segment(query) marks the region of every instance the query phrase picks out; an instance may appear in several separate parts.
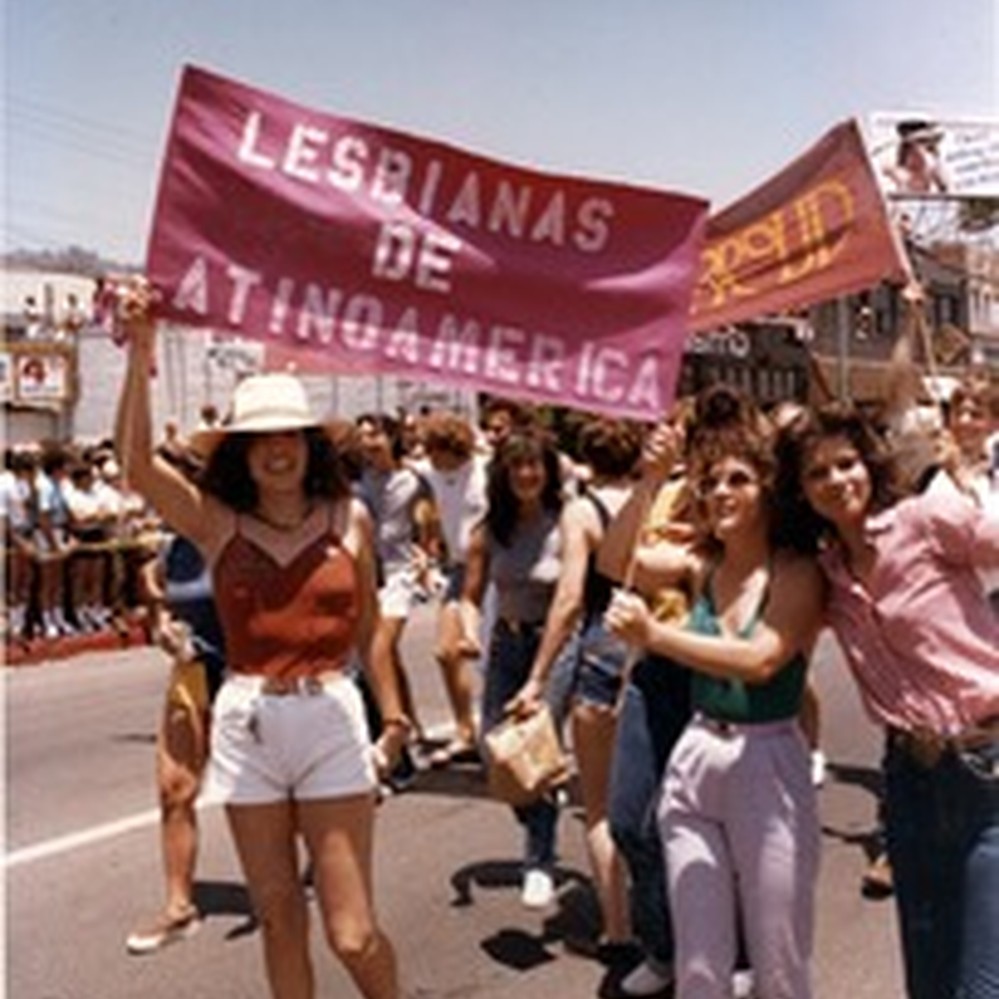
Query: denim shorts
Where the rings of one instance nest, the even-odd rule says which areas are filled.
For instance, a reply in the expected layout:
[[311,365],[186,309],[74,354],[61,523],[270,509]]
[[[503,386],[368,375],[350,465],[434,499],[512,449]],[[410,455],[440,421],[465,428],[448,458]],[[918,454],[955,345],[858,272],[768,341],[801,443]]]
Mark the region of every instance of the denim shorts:
[[441,603],[445,604],[460,601],[463,591],[467,565],[463,563],[447,563],[442,568],[445,579],[445,586],[441,595]]
[[574,698],[581,703],[612,707],[617,703],[629,657],[630,646],[607,631],[599,618],[595,618],[585,628],[581,636],[579,646],[579,660]]
[[214,703],[211,749],[211,786],[217,797],[227,804],[257,804],[293,800],[330,799],[372,793],[376,785],[373,754],[361,694],[356,684],[348,676],[335,673],[307,692],[274,695],[261,692],[261,677],[235,674],[226,679]]
[[979,782],[994,793],[999,790],[999,741],[995,741],[977,748],[964,750],[958,754],[959,764],[968,775]]

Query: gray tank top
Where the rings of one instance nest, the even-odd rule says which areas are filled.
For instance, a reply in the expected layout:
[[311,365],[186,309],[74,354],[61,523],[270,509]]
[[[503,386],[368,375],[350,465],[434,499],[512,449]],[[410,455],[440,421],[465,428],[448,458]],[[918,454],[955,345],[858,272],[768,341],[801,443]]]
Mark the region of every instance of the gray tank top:
[[535,624],[543,622],[547,614],[561,570],[561,539],[558,514],[547,512],[527,524],[518,525],[509,548],[505,547],[489,537],[490,578],[496,588],[498,617],[526,624]]

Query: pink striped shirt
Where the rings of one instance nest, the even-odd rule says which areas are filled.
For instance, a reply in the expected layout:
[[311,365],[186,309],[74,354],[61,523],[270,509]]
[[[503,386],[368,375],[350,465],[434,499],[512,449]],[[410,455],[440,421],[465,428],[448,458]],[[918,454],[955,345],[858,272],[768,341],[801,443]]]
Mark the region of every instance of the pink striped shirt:
[[899,728],[926,727],[940,734],[950,734],[999,715],[999,620],[992,614],[975,570],[999,565],[999,524],[951,490],[912,497],[867,520],[867,540],[876,550],[875,564],[866,583],[861,583],[850,572],[837,545],[823,553],[820,561],[831,586],[826,615],[857,681],[866,710],[876,721]]

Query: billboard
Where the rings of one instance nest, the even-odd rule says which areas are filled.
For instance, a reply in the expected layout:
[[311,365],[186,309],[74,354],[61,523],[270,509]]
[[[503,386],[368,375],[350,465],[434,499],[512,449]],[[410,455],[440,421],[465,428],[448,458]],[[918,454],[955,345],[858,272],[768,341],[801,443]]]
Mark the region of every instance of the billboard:
[[14,392],[12,401],[23,406],[39,406],[45,408],[65,406],[71,399],[72,387],[70,357],[66,351],[39,349],[19,349],[12,351]]
[[921,114],[884,112],[872,114],[866,124],[868,149],[883,191],[891,199],[999,198],[999,119],[959,120],[943,119]]

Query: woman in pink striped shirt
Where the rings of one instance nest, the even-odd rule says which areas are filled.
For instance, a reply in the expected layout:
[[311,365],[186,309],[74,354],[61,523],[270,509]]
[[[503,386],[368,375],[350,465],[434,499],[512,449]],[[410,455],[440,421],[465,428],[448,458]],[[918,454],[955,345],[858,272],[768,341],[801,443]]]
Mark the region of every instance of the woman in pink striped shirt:
[[827,619],[839,641],[869,714],[888,729],[885,777],[887,846],[894,873],[909,996],[915,999],[994,999],[999,993],[999,624],[991,611],[976,571],[999,566],[999,525],[955,493],[932,491],[900,500],[895,490],[891,457],[855,410],[837,405],[800,416],[781,436],[779,495],[790,505],[784,516],[810,520],[829,589]]

